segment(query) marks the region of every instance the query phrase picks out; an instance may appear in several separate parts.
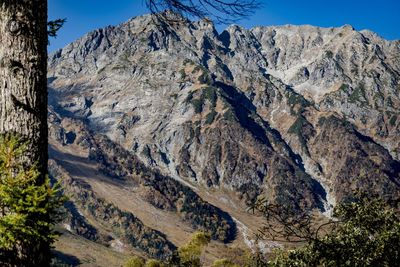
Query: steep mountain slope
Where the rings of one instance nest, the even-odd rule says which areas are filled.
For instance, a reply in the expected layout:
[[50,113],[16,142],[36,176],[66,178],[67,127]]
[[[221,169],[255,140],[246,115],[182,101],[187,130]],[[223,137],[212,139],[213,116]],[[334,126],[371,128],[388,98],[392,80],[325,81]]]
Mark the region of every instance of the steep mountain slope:
[[[377,192],[389,199],[399,195],[400,173],[400,41],[385,41],[369,31],[357,32],[349,26],[338,28],[320,28],[309,26],[258,27],[247,30],[233,24],[220,34],[209,21],[185,22],[167,25],[147,15],[135,18],[118,26],[96,30],[51,55],[49,61],[49,116],[50,154],[54,161],[53,177],[68,181],[76,179],[79,190],[67,186],[65,190],[80,191],[72,194],[72,202],[77,210],[93,221],[93,230],[109,236],[105,240],[93,233],[86,238],[98,238],[104,245],[123,247],[144,252],[155,257],[165,257],[197,228],[209,230],[216,241],[231,242],[231,246],[255,245],[250,236],[263,220],[246,212],[246,204],[262,196],[283,205],[292,207],[295,212],[317,210],[328,216],[334,203],[352,195],[352,188]],[[81,193],[94,199],[98,213],[93,213],[81,204]],[[110,219],[100,215],[103,206],[115,208],[116,216],[126,219]],[[151,235],[161,242],[147,247],[141,240]],[[120,230],[129,223],[136,234],[128,238]],[[91,231],[89,226],[83,231],[70,224],[71,231],[84,236]],[[117,227],[105,228],[100,224],[109,222]],[[152,209],[158,218],[153,218],[145,212]],[[134,205],[127,204],[131,198]]]

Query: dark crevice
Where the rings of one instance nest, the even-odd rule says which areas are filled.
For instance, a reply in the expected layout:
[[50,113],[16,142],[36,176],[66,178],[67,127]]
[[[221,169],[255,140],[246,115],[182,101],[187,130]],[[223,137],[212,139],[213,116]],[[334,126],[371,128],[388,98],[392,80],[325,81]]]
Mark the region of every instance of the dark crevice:
[[[303,161],[300,155],[296,154],[285,141],[277,130],[270,127],[269,123],[261,118],[256,112],[256,108],[252,102],[242,93],[237,90],[233,87],[217,81],[215,85],[223,90],[230,98],[226,99],[228,100],[232,106],[236,107],[235,110],[237,116],[240,124],[245,128],[251,132],[255,137],[271,148],[272,146],[266,133],[266,132],[271,134],[277,142],[282,143],[286,152],[288,153],[290,158],[295,161],[295,162],[300,169],[304,171],[304,166]],[[257,115],[257,122],[253,117]]]
[[266,135],[264,130],[252,117],[256,110],[255,106],[249,100],[243,93],[239,93],[234,87],[218,81],[214,84],[218,87],[223,90],[224,93],[228,96],[226,99],[233,108],[234,106],[234,111],[238,120],[240,125],[252,133],[254,137],[259,140],[263,143],[272,148],[272,147]]

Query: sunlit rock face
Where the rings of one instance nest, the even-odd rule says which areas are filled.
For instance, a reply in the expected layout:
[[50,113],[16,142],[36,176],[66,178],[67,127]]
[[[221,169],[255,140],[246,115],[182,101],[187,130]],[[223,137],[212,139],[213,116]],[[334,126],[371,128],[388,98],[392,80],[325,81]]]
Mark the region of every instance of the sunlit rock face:
[[[122,198],[104,191],[104,181],[109,178],[116,190],[131,190],[132,202],[143,203],[186,223],[190,229],[202,228],[212,232],[214,239],[225,242],[238,239],[235,215],[242,214],[241,223],[253,220],[256,215],[247,214],[244,207],[261,196],[298,212],[316,210],[328,216],[336,203],[351,196],[355,189],[381,194],[389,199],[399,195],[400,177],[400,41],[386,41],[370,31],[356,31],[349,25],[338,28],[323,28],[308,26],[259,27],[247,29],[234,25],[219,33],[209,21],[183,21],[169,26],[148,15],[134,18],[123,24],[94,31],[49,56],[49,115],[50,155],[65,172],[79,180],[84,180],[105,199],[111,198],[120,209],[131,209],[133,215],[140,214],[142,223],[152,225],[147,231],[156,236],[166,231],[168,236],[160,235],[157,240],[168,245],[168,253],[175,247],[166,240],[175,228],[157,226],[145,215],[131,207],[117,204]],[[136,243],[114,235],[107,240],[91,230],[90,235],[109,243],[118,241],[119,246],[138,247]],[[91,170],[74,173],[72,164],[78,160]],[[100,220],[83,209],[82,214]],[[160,257],[164,252],[157,251],[149,252]],[[111,231],[98,226],[104,232]]]

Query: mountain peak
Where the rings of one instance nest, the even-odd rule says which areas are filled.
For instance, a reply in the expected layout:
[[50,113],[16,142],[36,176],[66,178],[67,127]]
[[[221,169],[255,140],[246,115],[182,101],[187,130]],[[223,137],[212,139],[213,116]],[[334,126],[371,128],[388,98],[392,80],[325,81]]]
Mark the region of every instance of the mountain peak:
[[[219,35],[212,24],[205,20],[172,25],[156,26],[150,15],[144,15],[117,26],[93,31],[51,56],[49,60],[49,132],[52,157],[72,178],[90,185],[82,186],[77,192],[90,191],[92,203],[114,203],[138,217],[131,222],[147,231],[130,239],[115,239],[121,229],[103,229],[105,216],[91,213],[82,204],[81,198],[74,200],[81,212],[102,231],[114,231],[102,242],[123,242],[122,247],[133,246],[141,250],[148,232],[160,242],[178,247],[191,231],[198,228],[212,232],[215,240],[228,241],[237,238],[238,243],[265,247],[269,244],[259,244],[246,234],[263,223],[262,219],[246,213],[246,205],[262,197],[281,206],[292,207],[295,212],[310,211],[329,217],[335,204],[352,196],[354,188],[371,192],[380,192],[388,198],[399,196],[400,174],[400,48],[397,42],[385,41],[366,31],[358,32],[350,26],[327,28],[291,25],[245,28],[233,24]],[[160,257],[169,251],[154,250]],[[121,220],[122,210],[114,209]],[[183,235],[168,241],[176,233]],[[77,171],[77,165],[82,167],[82,172]],[[98,201],[101,196],[108,201]]]

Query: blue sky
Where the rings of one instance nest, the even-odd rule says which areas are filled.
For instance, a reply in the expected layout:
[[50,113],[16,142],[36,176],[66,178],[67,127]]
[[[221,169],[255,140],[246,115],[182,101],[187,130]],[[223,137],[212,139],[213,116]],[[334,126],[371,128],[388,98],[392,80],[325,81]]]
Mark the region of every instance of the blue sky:
[[[262,0],[263,7],[255,11],[254,15],[237,23],[248,28],[260,25],[307,24],[324,27],[335,27],[350,23],[356,30],[369,29],[390,40],[400,39],[400,0],[330,0]],[[142,0],[49,0],[49,19],[67,18],[67,22],[56,39],[51,39],[49,51],[53,51],[66,45],[91,30],[109,25],[114,25],[125,21],[132,17],[143,14],[148,12],[145,7]],[[222,30],[225,26],[219,25],[217,30]]]

